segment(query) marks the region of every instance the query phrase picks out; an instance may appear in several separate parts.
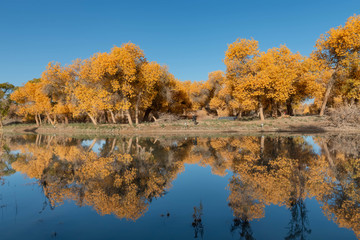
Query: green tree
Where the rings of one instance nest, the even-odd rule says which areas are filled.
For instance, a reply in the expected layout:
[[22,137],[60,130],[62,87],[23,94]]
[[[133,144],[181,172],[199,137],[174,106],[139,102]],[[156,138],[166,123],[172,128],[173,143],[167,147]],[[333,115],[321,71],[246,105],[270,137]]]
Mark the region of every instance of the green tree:
[[0,86],[0,125],[1,129],[3,126],[3,122],[4,118],[8,115],[10,107],[12,103],[11,98],[10,100],[10,95],[14,90],[15,86],[9,83],[1,83]]

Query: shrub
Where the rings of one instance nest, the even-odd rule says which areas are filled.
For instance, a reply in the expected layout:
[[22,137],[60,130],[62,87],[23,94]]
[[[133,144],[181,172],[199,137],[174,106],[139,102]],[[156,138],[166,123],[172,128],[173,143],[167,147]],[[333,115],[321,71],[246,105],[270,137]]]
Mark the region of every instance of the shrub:
[[329,112],[328,120],[330,120],[334,125],[338,127],[349,126],[358,126],[360,123],[360,107],[357,105],[347,105],[334,109],[330,109]]

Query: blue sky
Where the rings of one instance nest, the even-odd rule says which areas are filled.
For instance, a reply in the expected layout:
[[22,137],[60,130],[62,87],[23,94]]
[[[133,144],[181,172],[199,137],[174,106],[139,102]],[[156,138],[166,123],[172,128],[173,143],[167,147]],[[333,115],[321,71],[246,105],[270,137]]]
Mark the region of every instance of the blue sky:
[[54,61],[66,64],[77,58],[87,58],[97,52],[109,51],[113,46],[131,41],[143,49],[148,59],[168,66],[171,73],[180,80],[205,81],[209,72],[225,68],[223,61],[227,45],[239,38],[253,38],[258,41],[262,51],[285,44],[293,51],[307,56],[313,49],[314,44],[321,34],[338,25],[343,25],[348,17],[360,13],[360,0],[294,1],[226,1],[199,1],[195,0],[169,1],[93,1],[89,0],[78,1],[0,0],[0,82],[8,82],[19,85],[35,77],[39,77],[49,61]]

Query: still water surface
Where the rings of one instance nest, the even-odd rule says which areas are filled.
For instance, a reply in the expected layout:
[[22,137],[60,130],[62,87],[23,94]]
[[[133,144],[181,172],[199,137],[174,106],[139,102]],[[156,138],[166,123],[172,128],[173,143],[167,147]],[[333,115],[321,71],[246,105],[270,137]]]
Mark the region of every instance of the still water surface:
[[195,239],[359,239],[360,233],[360,135],[269,137],[265,136],[160,138],[119,137],[115,138],[77,138],[27,135],[23,136],[3,137],[1,141],[0,182],[0,239]]

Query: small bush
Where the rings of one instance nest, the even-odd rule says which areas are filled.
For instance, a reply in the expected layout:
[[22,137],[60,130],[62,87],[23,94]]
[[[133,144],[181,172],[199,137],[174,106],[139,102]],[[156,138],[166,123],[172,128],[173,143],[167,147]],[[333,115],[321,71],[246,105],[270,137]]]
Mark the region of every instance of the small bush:
[[159,119],[156,120],[171,122],[176,121],[180,119],[179,116],[178,116],[174,114],[166,113],[163,113],[159,114]]
[[348,106],[344,106],[334,109],[332,109],[328,112],[330,113],[328,118],[334,125],[338,127],[349,126],[359,126],[360,122],[360,107],[356,105],[346,105]]

